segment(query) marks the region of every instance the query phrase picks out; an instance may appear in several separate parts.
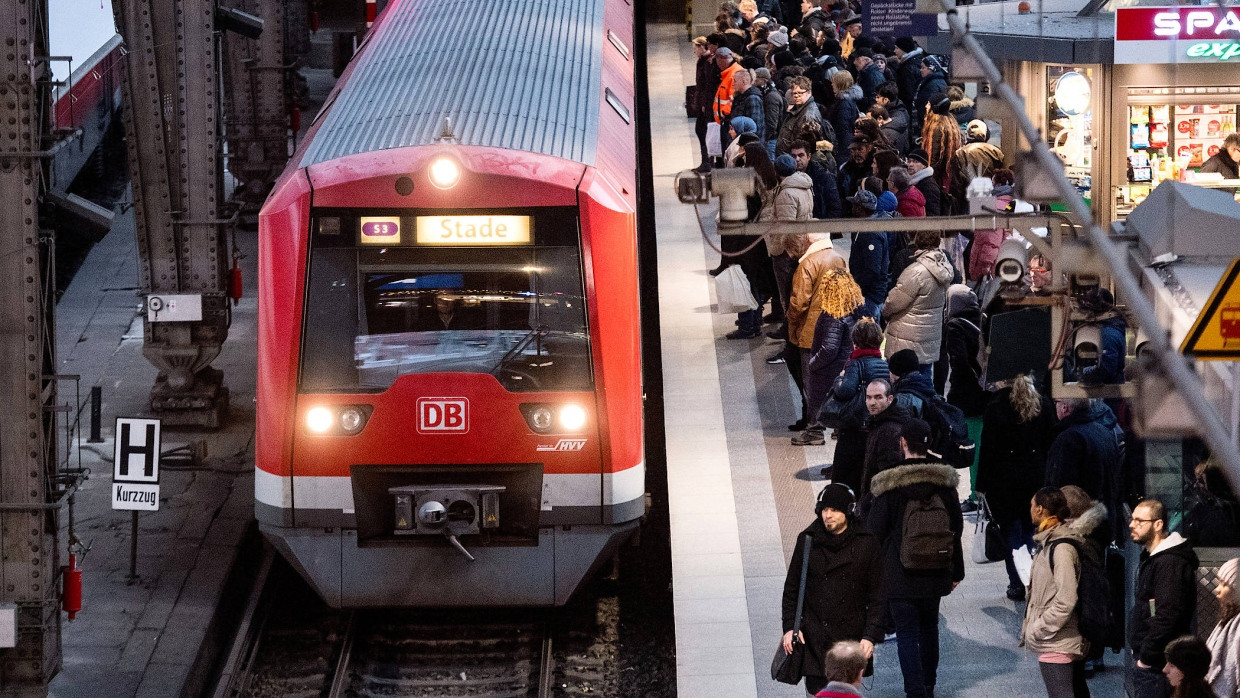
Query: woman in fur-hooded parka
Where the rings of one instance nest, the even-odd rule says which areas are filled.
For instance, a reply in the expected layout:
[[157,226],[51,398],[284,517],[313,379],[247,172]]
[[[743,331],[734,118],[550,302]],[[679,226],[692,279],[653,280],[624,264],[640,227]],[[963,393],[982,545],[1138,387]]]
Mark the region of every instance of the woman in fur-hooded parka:
[[920,232],[915,240],[918,250],[913,261],[901,273],[895,285],[888,295],[881,314],[887,322],[885,352],[887,358],[901,349],[909,348],[917,352],[919,364],[932,364],[939,358],[943,327],[943,316],[947,289],[953,280],[954,269],[944,252],[938,248],[938,232]]

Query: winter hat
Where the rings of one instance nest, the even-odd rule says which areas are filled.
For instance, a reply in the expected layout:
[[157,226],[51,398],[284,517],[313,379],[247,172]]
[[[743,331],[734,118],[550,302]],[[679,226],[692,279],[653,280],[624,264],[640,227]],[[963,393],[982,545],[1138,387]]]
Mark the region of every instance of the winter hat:
[[928,154],[922,149],[913,149],[907,156],[907,160],[919,162],[924,166],[929,166]]
[[862,189],[851,197],[846,197],[846,200],[870,211],[876,210],[878,203],[877,197],[870,191]]
[[752,118],[745,116],[732,117],[730,121],[731,128],[735,131],[738,136],[743,134],[756,132],[756,124]]
[[910,53],[918,48],[917,42],[911,37],[900,37],[895,40],[895,46],[906,53]]
[[827,508],[847,513],[851,511],[855,502],[855,496],[852,489],[842,483],[830,483],[819,494],[816,505],[816,512],[820,515],[823,510]]
[[782,48],[787,46],[789,41],[789,36],[785,31],[781,30],[770,34],[766,40],[769,44],[778,48]]
[[850,16],[842,21],[840,26],[847,26],[855,24],[860,24],[862,20],[861,16],[857,15],[854,13],[850,13]]
[[1232,588],[1232,592],[1233,596],[1240,596],[1240,589],[1237,589],[1237,579],[1240,574],[1240,558],[1232,558],[1223,564],[1218,570],[1216,574],[1217,580]]
[[859,47],[854,49],[850,57],[851,60],[855,60],[860,57],[864,57],[872,59],[874,58],[874,53],[869,48],[863,47]]
[[754,71],[755,80],[761,79],[769,81],[773,78],[768,68],[762,67],[758,68]]
[[901,378],[917,370],[919,366],[918,356],[914,350],[906,348],[898,351],[891,355],[888,360],[888,365],[890,373]]
[[913,418],[906,421],[900,428],[900,436],[908,445],[911,450],[922,452],[927,450],[930,442],[931,432],[928,423],[918,418]]
[[885,191],[877,198],[877,212],[883,213],[895,211],[898,206],[898,200],[895,194],[889,191]]
[[821,51],[822,55],[833,56],[838,56],[841,54],[842,48],[838,40],[830,38],[826,38],[821,45]]
[[734,55],[731,49],[725,46],[720,48],[715,51],[715,56],[723,56],[727,57],[734,58]]
[[951,100],[945,95],[941,94],[931,98],[930,102],[933,113],[941,115],[946,115],[950,114],[951,106]]
[[775,171],[779,177],[789,177],[797,171],[796,162],[793,157],[787,154],[782,154],[774,162]]
[[989,139],[989,135],[988,128],[984,121],[978,119],[974,119],[968,122],[966,129],[966,134],[969,141],[985,141]]
[[786,49],[781,49],[776,52],[772,59],[777,70],[782,69],[795,64],[796,62],[795,57]]

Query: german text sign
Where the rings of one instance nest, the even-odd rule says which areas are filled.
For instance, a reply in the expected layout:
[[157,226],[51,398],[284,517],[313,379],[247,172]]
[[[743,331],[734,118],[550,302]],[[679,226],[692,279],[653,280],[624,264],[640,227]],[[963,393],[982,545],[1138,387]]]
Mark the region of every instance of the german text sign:
[[112,509],[158,511],[159,494],[160,421],[152,419],[116,418],[114,468],[112,488]]

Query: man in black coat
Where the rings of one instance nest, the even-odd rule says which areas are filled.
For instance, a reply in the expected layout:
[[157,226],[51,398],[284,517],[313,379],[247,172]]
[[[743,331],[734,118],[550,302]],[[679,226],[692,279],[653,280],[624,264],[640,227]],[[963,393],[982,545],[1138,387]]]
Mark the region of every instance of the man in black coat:
[[1188,542],[1178,533],[1168,532],[1168,514],[1160,500],[1144,500],[1134,509],[1129,527],[1132,540],[1143,547],[1134,597],[1135,604],[1129,616],[1128,638],[1135,660],[1132,670],[1134,698],[1165,698],[1170,695],[1170,685],[1162,672],[1165,662],[1164,652],[1167,644],[1179,636],[1191,633],[1196,607],[1196,599],[1198,559]]
[[[962,545],[963,519],[957,495],[958,475],[954,467],[932,460],[928,454],[930,428],[923,420],[910,419],[902,426],[899,442],[905,457],[898,465],[876,475],[872,481],[873,505],[866,518],[866,525],[878,538],[881,546],[890,612],[896,626],[897,644],[906,697],[925,698],[934,696],[939,658],[938,622],[940,599],[952,592],[965,576]],[[910,558],[919,562],[911,569],[905,565]],[[916,537],[906,541],[905,535],[915,533]],[[926,560],[926,552],[933,553],[933,560]]]
[[793,145],[789,152],[796,162],[797,169],[809,175],[813,183],[813,219],[837,218],[841,217],[841,204],[834,173],[812,159],[811,155],[814,151],[813,143],[804,142]]
[[791,651],[795,618],[806,538],[810,539],[810,555],[802,616],[800,641],[805,643],[804,671],[807,692],[812,695],[823,689],[827,683],[823,659],[833,644],[843,640],[859,641],[867,656],[872,656],[874,644],[882,641],[885,601],[881,562],[878,541],[852,514],[855,502],[852,491],[842,484],[834,483],[822,489],[815,507],[817,517],[799,536],[787,573],[782,601],[783,642],[786,650]]
[[1203,163],[1200,172],[1205,173],[1216,172],[1221,174],[1226,179],[1235,179],[1240,178],[1240,133],[1231,133],[1226,136],[1222,147],[1218,152]]
[[915,40],[909,37],[896,38],[895,45],[895,54],[899,62],[895,70],[899,96],[900,100],[906,105],[911,105],[916,95],[917,87],[921,79],[920,66],[922,58],[926,55],[923,50]]
[[1128,491],[1128,480],[1125,470],[1125,445],[1124,434],[1110,408],[1099,399],[1065,399],[1055,401],[1060,420],[1055,427],[1056,435],[1048,453],[1046,472],[1046,486],[1078,485],[1094,500],[1102,502],[1107,508],[1111,521],[1111,540],[1121,541],[1125,535],[1122,510]]
[[[902,426],[911,416],[907,409],[897,404],[890,381],[879,379],[870,382],[866,387],[866,407],[870,416],[867,425],[868,432],[862,478],[862,491],[858,494],[864,500],[870,499],[865,496],[870,490],[870,481],[878,473],[895,465],[904,457],[899,445],[899,436]],[[869,501],[863,501],[863,510],[868,509]]]

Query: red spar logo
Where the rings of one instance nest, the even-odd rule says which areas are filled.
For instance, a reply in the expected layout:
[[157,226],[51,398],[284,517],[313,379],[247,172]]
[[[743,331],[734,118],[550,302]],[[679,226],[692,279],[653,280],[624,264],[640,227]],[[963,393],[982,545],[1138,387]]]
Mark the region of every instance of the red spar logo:
[[435,397],[417,399],[417,432],[425,434],[460,433],[467,433],[469,429],[469,401],[465,398]]

